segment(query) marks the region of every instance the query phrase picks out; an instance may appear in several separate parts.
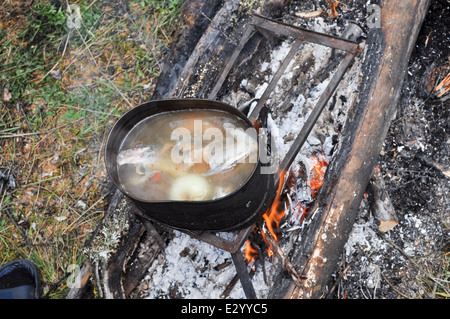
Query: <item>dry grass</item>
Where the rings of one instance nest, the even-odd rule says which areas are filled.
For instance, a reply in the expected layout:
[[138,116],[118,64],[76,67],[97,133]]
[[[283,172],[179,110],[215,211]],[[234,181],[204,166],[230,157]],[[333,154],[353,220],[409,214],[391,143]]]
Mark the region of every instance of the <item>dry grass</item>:
[[163,54],[170,42],[182,1],[115,1],[103,2],[78,0],[74,2],[80,9],[81,25],[77,28],[67,26],[67,2],[47,1],[22,2],[10,0],[5,2],[0,10],[0,90],[0,235],[0,264],[19,258],[26,258],[36,263],[40,270],[46,298],[63,298],[67,292],[66,280],[70,264],[80,264],[84,261],[83,244],[103,214],[106,182],[102,146],[110,125],[126,110],[150,97],[160,67]]

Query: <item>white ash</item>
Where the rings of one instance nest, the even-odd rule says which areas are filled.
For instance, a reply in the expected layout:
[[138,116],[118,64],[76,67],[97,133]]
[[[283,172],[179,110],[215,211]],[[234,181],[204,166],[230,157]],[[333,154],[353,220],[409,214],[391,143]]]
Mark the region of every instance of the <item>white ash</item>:
[[369,216],[368,221],[365,220],[355,223],[351,232],[348,240],[345,246],[344,245],[345,256],[349,257],[356,251],[360,250],[364,252],[373,252],[375,249],[379,251],[384,252],[389,248],[386,242],[379,237],[376,232],[376,222],[372,216]]
[[[232,261],[230,253],[206,243],[195,239],[181,232],[175,231],[175,237],[169,244],[165,251],[166,256],[160,255],[159,258],[149,270],[148,274],[144,279],[146,286],[151,288],[148,292],[147,298],[151,299],[160,298],[220,299],[223,293],[228,285],[236,274],[236,271]],[[266,298],[269,287],[264,281],[263,274],[261,266],[258,266],[252,281],[258,298]],[[242,299],[246,297],[239,282],[230,293],[228,297],[234,299]],[[266,267],[270,268],[270,262],[266,262]]]

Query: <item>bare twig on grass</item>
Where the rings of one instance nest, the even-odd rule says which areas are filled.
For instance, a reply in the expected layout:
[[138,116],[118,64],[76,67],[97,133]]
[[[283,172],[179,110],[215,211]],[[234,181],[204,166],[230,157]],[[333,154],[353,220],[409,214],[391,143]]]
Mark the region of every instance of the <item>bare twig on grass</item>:
[[34,132],[32,133],[20,133],[14,134],[0,135],[0,139],[5,139],[17,137],[31,136],[35,135],[44,134],[44,132]]
[[[21,133],[4,135],[0,135],[0,139],[5,139],[19,137],[23,137],[28,136],[45,134],[49,134],[62,128],[66,126],[74,123],[79,121],[83,121],[85,119],[81,118],[78,118],[80,119],[73,120],[56,127],[53,128],[47,131],[27,133]],[[38,143],[39,143],[44,139],[40,139]]]
[[[29,121],[28,117],[23,108],[23,104],[19,102],[17,102],[16,106],[19,111],[21,112],[24,117],[26,122],[29,129],[32,133],[35,133]],[[36,136],[37,139],[40,140],[40,138],[38,134],[33,135]]]
[[8,217],[11,221],[22,237],[29,248],[31,248],[33,245],[29,240],[27,236],[15,220],[12,214],[7,207],[2,210],[8,215]]
[[391,289],[393,290],[398,294],[406,299],[412,299],[411,297],[405,294],[399,290],[387,280],[386,276],[382,273],[381,274],[382,278],[384,279],[386,283],[390,286]]
[[52,68],[37,82],[37,84],[41,83],[59,64],[62,60],[65,54],[67,48],[71,33],[71,31],[70,29],[66,39],[63,51],[60,58]]

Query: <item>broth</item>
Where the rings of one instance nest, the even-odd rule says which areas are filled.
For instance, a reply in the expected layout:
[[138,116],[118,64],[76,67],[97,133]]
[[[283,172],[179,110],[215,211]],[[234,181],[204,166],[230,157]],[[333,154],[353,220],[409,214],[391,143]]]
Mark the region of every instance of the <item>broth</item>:
[[117,159],[119,181],[126,192],[134,198],[144,201],[201,201],[217,199],[225,196],[233,192],[245,183],[254,171],[258,157],[258,150],[256,130],[248,125],[243,119],[226,112],[215,110],[187,110],[161,113],[145,118],[132,128],[122,143]]

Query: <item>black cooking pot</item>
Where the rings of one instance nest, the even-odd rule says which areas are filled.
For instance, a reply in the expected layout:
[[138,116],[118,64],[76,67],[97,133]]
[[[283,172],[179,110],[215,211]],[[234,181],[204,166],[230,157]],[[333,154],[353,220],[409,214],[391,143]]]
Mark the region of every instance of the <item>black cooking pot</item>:
[[258,162],[252,174],[242,186],[232,193],[224,197],[215,200],[201,201],[145,201],[135,198],[123,188],[119,180],[118,171],[116,160],[123,141],[132,128],[142,120],[156,114],[173,111],[190,109],[195,110],[203,109],[224,111],[242,119],[247,123],[249,128],[254,126],[247,117],[234,107],[218,101],[199,99],[171,99],[167,100],[150,101],[137,106],[127,112],[116,122],[109,135],[105,151],[105,161],[107,171],[115,186],[128,196],[132,201],[142,212],[148,218],[174,228],[191,230],[224,231],[236,230],[253,224],[267,209],[273,199],[274,189],[273,185],[274,179],[273,175],[260,173],[262,164],[258,154]]

